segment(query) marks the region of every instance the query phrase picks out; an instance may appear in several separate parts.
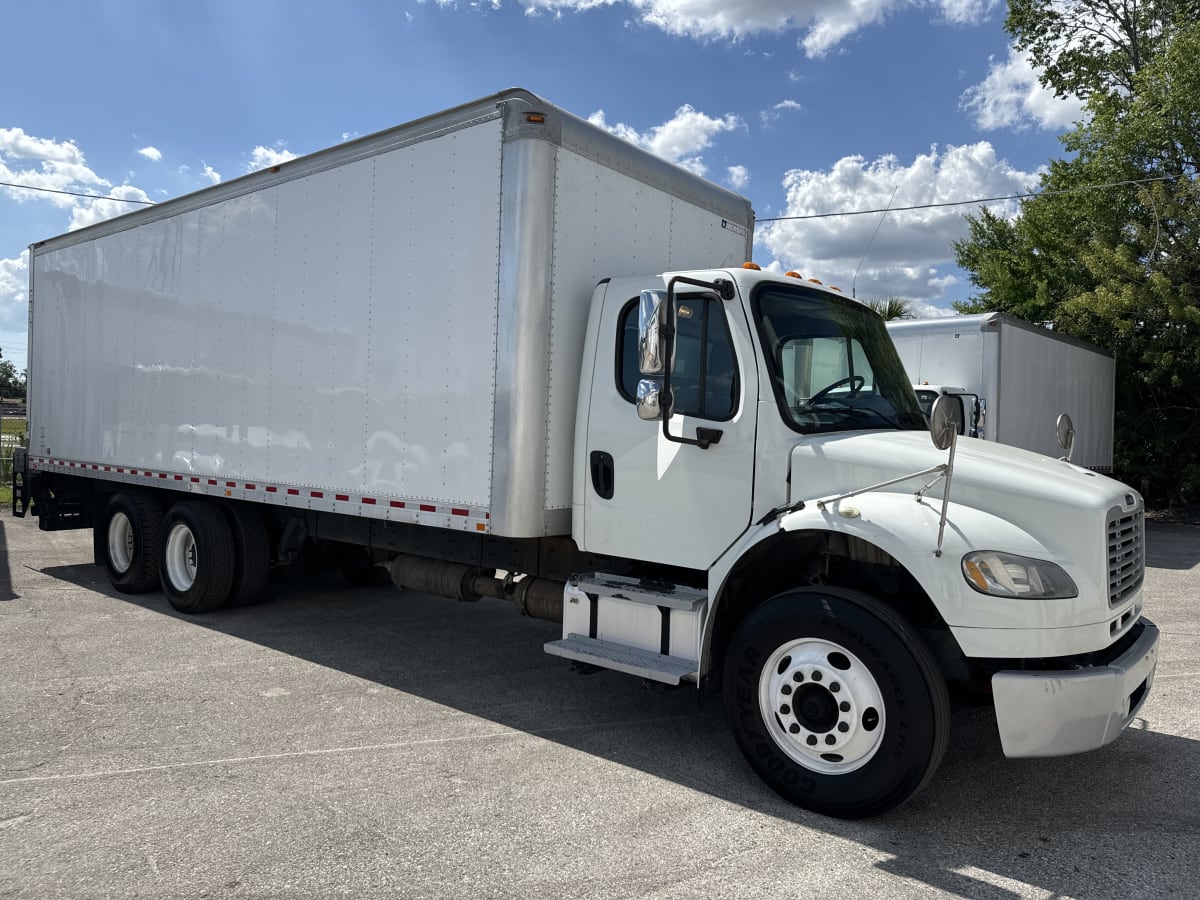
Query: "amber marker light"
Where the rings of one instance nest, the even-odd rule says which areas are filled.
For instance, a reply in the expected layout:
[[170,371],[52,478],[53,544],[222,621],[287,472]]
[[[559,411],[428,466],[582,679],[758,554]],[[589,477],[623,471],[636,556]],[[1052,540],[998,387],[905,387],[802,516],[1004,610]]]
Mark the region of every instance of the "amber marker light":
[[526,118],[527,122],[535,124],[545,124],[545,116],[542,114],[533,113],[527,115]]
[[803,277],[800,272],[793,271],[789,271],[785,273],[785,277],[791,277],[799,279]]
[[761,271],[761,267],[757,264],[751,261],[747,261],[742,264],[742,268],[748,270]]

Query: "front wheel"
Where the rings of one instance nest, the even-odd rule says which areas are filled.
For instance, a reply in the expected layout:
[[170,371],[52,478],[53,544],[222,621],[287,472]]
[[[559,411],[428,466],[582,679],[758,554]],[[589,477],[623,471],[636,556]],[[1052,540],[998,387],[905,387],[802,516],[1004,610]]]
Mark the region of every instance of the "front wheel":
[[897,613],[867,595],[832,587],[794,590],[776,597],[752,611],[736,631],[725,659],[724,690],[726,707],[739,747],[755,771],[780,795],[812,811],[841,818],[859,818],[880,814],[903,803],[925,785],[942,759],[948,738],[949,703],[945,682],[924,643]]

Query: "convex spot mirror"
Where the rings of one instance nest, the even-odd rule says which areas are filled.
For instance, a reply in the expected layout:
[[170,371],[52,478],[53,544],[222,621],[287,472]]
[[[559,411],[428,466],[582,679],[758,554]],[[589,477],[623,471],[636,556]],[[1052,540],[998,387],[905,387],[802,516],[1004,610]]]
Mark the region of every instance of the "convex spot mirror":
[[1057,424],[1057,439],[1060,446],[1067,454],[1066,458],[1069,462],[1070,458],[1075,436],[1075,431],[1071,417],[1067,413],[1063,413],[1058,417]]
[[949,449],[959,430],[962,405],[955,398],[945,395],[939,395],[934,402],[929,415],[931,440],[936,448],[943,451]]

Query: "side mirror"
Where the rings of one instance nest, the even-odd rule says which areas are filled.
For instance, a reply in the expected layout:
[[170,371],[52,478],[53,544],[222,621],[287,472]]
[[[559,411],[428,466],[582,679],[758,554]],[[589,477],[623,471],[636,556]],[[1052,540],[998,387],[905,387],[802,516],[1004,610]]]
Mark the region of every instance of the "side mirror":
[[665,322],[667,311],[667,291],[645,290],[640,293],[639,311],[638,354],[640,373],[645,376],[662,376],[665,370],[665,350],[662,326]]
[[1075,432],[1071,418],[1067,413],[1062,413],[1057,420],[1057,440],[1061,448],[1066,451],[1066,455],[1063,459],[1069,463],[1071,460],[1072,450],[1075,436]]

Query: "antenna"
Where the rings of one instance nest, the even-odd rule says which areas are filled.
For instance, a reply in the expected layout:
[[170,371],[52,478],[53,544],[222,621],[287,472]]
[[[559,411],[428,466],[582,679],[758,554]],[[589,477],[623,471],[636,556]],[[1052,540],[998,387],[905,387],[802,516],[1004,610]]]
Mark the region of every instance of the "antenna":
[[889,199],[887,206],[884,210],[882,215],[874,230],[862,257],[855,271],[852,282],[852,299],[856,299],[856,282],[858,273],[870,250],[874,240],[887,214],[890,210],[892,203],[899,188],[898,184]]

